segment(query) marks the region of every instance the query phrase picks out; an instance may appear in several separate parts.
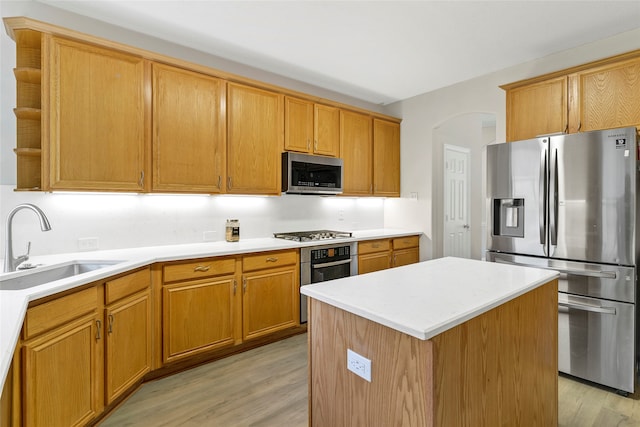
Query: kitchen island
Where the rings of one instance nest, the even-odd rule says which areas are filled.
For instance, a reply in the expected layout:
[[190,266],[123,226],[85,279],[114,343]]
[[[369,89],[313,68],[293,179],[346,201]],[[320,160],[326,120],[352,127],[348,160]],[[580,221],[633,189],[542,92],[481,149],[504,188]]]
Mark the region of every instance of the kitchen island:
[[557,425],[557,272],[454,258],[443,258],[407,266],[303,287],[300,291],[309,297],[309,411],[310,426],[345,425],[390,426],[436,426]]

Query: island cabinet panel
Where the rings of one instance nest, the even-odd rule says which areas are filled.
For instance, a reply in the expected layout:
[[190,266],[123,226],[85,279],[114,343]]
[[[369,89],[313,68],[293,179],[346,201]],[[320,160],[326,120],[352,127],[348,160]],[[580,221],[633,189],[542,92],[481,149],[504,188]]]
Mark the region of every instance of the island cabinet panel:
[[234,83],[229,83],[227,101],[227,193],[279,195],[281,188],[280,176],[282,147],[284,143],[284,102],[281,94]]
[[50,103],[48,111],[50,115],[50,188],[58,190],[106,190],[143,191],[145,187],[145,160],[147,133],[148,104],[145,99],[145,70],[149,65],[140,57],[52,36],[50,51]]
[[223,80],[165,65],[154,63],[152,68],[153,76],[153,172],[152,189],[156,191],[221,193],[225,179],[226,139],[226,121],[225,117],[226,85]]
[[400,125],[399,123],[378,119],[373,119],[373,177],[374,195],[378,196],[395,197],[400,197]]
[[[558,408],[557,331],[557,280],[554,280],[427,340],[421,340],[312,298],[310,302],[309,326],[310,382],[310,423],[311,427],[332,425],[407,426],[553,426],[557,425]],[[347,370],[346,354],[347,348],[371,360],[371,383]]]
[[368,196],[373,194],[373,172],[372,121],[371,117],[366,115],[347,111],[341,111],[340,132],[340,145],[341,155],[344,164],[343,171],[344,175],[343,190],[343,195],[364,196]]

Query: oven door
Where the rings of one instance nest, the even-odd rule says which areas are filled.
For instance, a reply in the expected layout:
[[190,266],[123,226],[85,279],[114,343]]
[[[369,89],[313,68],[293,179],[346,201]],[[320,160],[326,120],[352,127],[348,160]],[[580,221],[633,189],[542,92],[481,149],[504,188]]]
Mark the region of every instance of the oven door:
[[635,353],[635,343],[634,330],[635,308],[633,304],[565,294],[560,292],[558,298],[558,323],[559,327],[558,344],[558,365],[559,371],[633,394],[635,373],[634,365]]
[[[357,274],[356,257],[351,257],[349,259],[323,263],[313,264],[309,262],[301,262],[301,286],[352,276]],[[307,296],[300,294],[300,317],[301,323],[306,323],[308,318]]]

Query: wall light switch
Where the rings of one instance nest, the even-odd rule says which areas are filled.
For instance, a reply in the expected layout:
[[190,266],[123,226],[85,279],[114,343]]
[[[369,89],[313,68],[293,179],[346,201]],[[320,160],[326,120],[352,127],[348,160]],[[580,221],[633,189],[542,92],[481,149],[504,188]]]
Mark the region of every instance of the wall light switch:
[[371,360],[370,360],[351,350],[347,348],[347,366],[348,370],[352,372],[361,377],[371,383]]

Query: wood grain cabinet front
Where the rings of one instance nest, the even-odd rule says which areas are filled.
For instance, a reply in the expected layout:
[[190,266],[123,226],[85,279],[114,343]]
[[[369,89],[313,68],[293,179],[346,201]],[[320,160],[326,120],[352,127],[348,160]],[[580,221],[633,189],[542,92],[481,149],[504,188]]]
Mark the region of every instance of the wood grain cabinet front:
[[341,111],[340,132],[341,143],[340,144],[341,156],[343,160],[343,172],[344,176],[343,189],[343,195],[358,196],[369,196],[373,194],[373,159],[372,118],[368,115],[346,111]]
[[392,267],[396,267],[415,263],[419,262],[419,236],[406,236],[408,237],[394,238],[392,241],[393,252],[392,263]]
[[154,63],[152,67],[153,75],[153,172],[152,187],[153,191],[217,193],[223,192],[226,178],[224,169],[226,156],[226,120],[225,115],[226,83],[220,79],[170,66]]
[[358,243],[358,274],[364,274],[376,271],[387,269],[391,267],[392,254],[391,249],[391,243],[389,239],[379,239],[381,240],[364,241]]
[[50,46],[49,69],[50,74],[49,89],[48,121],[44,120],[45,126],[49,125],[50,189],[62,190],[144,191],[146,179],[146,126],[148,115],[148,104],[145,100],[144,86],[145,72],[148,63],[140,57],[109,49],[52,36]]
[[373,119],[373,194],[377,196],[394,197],[400,197],[400,125],[399,123],[378,119]]
[[22,345],[22,404],[23,426],[78,426],[85,425],[102,411],[103,358],[104,334],[101,314],[98,309],[98,290],[95,286],[42,304],[28,308],[23,335],[26,339]]
[[252,194],[279,195],[281,188],[280,176],[281,154],[284,141],[284,120],[283,95],[274,92],[229,82],[227,98],[227,175],[226,192],[234,194]]
[[335,107],[324,105],[301,99],[287,96],[285,100],[285,150],[313,154],[338,157],[340,153],[340,110]]
[[232,257],[215,259],[206,259],[201,261],[166,265],[164,269],[164,283],[162,287],[162,354],[164,363],[185,359],[197,354],[232,345],[240,341],[237,331],[239,323],[237,316],[239,312],[239,286],[235,271],[236,259]]
[[242,292],[243,332],[243,341],[267,335],[285,329],[299,325],[299,309],[300,305],[299,288],[299,256],[297,250],[289,250],[245,256],[243,260]]
[[144,375],[151,370],[151,326],[150,269],[146,268],[137,272],[109,281],[105,283],[106,306],[104,311],[105,339],[105,404],[110,404],[121,395],[143,379]]

